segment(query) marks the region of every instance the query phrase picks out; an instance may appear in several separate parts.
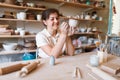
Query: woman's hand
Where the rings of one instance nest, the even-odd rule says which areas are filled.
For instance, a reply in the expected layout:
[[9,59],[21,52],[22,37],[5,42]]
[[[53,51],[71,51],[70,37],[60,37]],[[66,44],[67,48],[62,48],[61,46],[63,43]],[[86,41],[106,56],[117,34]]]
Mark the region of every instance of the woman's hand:
[[69,26],[67,22],[63,22],[60,26],[60,33],[64,35],[67,35],[69,30],[68,31],[69,27]]
[[74,31],[74,27],[69,27],[68,33],[68,37],[69,36],[73,35],[75,30]]

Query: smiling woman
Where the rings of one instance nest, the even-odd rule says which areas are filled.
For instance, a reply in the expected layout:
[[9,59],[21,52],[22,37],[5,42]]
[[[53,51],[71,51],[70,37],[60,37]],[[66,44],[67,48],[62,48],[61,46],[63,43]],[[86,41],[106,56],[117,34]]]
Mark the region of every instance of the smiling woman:
[[[74,30],[73,32],[72,27],[69,27],[68,23],[64,22],[60,25],[59,24],[60,24],[59,21],[59,13],[57,9],[49,8],[51,9],[48,9],[44,11],[43,10],[42,17],[42,21],[44,25],[46,28],[41,31],[38,34],[37,32],[36,39],[36,44],[39,50],[37,51],[39,51],[38,55],[43,58],[46,58],[52,56],[56,57],[56,58],[63,54],[65,51],[66,53],[67,54],[72,56],[74,53],[74,48],[70,37],[69,36],[73,34]],[[60,29],[59,27],[60,26]]]

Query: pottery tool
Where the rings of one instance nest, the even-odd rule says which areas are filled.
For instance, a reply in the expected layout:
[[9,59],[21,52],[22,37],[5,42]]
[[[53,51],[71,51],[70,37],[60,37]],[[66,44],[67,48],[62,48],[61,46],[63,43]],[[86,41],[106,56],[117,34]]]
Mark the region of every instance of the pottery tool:
[[94,73],[100,77],[104,80],[117,80],[117,79],[111,76],[103,71],[96,67],[93,67],[89,65],[86,66],[91,69],[93,73]]
[[49,64],[53,66],[54,64],[55,66],[55,57],[54,56],[50,56],[50,59]]
[[37,68],[37,67],[40,62],[41,61],[36,61],[32,62],[28,65],[23,67],[18,73],[17,76],[21,77],[25,77],[26,75],[32,71]]
[[115,75],[119,73],[120,71],[120,65],[113,63],[106,63],[102,65],[101,66],[100,68],[106,72],[113,74],[115,74]]
[[108,35],[106,35],[105,40],[105,44],[109,43],[108,42]]
[[90,73],[87,74],[95,80],[99,80],[95,77]]
[[73,77],[80,78],[82,78],[81,72],[79,67],[76,67],[73,74]]
[[0,75],[8,74],[9,73],[20,70],[22,67],[28,65],[30,63],[21,64],[23,63],[19,63],[17,64],[11,65],[1,68],[0,69]]

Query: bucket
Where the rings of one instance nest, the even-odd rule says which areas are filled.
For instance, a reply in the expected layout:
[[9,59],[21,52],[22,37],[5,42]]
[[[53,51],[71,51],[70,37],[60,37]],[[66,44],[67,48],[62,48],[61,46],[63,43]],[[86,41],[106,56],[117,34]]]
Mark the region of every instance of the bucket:
[[22,59],[22,60],[26,61],[24,60],[29,60],[36,59],[36,54],[33,52],[28,53],[30,52],[27,53],[27,52],[23,54]]

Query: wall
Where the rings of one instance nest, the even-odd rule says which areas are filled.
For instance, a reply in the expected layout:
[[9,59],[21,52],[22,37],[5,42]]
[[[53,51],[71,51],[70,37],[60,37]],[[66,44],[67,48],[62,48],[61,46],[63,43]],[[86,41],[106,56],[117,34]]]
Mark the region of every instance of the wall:
[[111,28],[112,35],[120,36],[120,1],[118,0],[113,0],[113,2],[115,9],[116,13],[113,13],[112,24],[112,30]]

